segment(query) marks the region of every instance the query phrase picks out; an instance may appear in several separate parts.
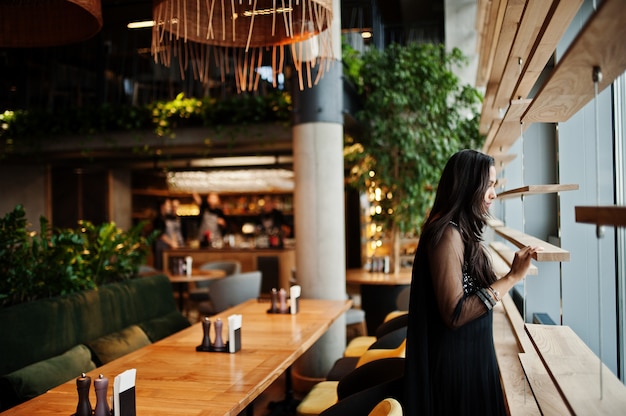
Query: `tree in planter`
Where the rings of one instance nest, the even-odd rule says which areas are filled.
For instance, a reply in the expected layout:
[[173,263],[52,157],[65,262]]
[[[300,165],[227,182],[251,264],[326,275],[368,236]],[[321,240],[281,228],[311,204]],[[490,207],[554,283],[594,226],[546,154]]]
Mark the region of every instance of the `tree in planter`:
[[380,234],[374,238],[379,239],[383,234],[390,237],[393,243],[393,270],[399,270],[400,235],[405,234],[419,235],[421,225],[434,199],[435,189],[445,163],[453,153],[463,148],[479,148],[482,140],[478,131],[478,114],[481,97],[478,91],[468,85],[461,85],[453,70],[467,62],[459,49],[447,52],[443,45],[425,44],[411,44],[404,46],[394,44],[381,51],[372,48],[363,54],[356,82],[363,95],[363,108],[356,116],[365,128],[361,138],[347,138],[344,153],[346,162],[349,167],[348,183],[370,196],[372,206],[371,219]]

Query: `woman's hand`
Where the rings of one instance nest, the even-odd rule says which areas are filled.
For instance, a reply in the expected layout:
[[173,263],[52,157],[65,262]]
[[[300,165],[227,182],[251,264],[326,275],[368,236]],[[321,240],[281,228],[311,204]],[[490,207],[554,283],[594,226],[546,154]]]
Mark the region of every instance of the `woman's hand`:
[[520,281],[526,276],[531,263],[531,259],[532,259],[536,252],[544,250],[543,248],[538,246],[526,246],[516,252],[513,260],[509,274],[515,281]]
[[503,294],[508,292],[515,284],[524,279],[528,272],[532,259],[536,252],[544,250],[542,247],[534,246],[527,246],[516,252],[509,273],[497,281],[492,284],[492,288]]

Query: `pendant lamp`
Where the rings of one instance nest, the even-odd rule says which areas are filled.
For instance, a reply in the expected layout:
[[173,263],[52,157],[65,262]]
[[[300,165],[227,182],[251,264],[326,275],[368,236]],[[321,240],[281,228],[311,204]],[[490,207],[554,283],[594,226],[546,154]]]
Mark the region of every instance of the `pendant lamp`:
[[86,40],[95,35],[102,27],[102,13],[100,0],[0,0],[0,47],[45,47],[65,45]]
[[[174,56],[178,59],[182,77],[190,64],[195,78],[207,83],[211,63],[220,69],[222,77],[234,67],[238,91],[251,91],[257,88],[260,75],[256,68],[266,65],[272,66],[273,82],[275,87],[278,74],[283,72],[285,61],[285,47],[291,48],[291,56],[299,81],[300,89],[304,88],[305,82],[309,86],[318,81],[331,61],[332,49],[329,32],[332,21],[332,0],[153,0],[153,17],[152,52],[155,62],[170,66]],[[317,75],[313,76],[312,68],[318,65]]]

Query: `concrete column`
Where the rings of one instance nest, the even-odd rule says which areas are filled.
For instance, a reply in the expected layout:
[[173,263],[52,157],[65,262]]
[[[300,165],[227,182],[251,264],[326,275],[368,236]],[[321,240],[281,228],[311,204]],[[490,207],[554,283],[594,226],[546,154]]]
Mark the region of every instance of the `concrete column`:
[[[296,278],[302,289],[302,298],[333,299],[346,299],[345,274],[345,241],[343,149],[343,88],[340,55],[340,14],[339,0],[334,0],[334,23],[332,31],[335,61],[318,84],[309,89],[294,91],[293,130],[292,128],[295,184],[294,199],[296,247]],[[296,364],[294,378],[300,376],[315,378],[324,378],[335,360],[342,356],[346,340],[345,317],[341,317],[329,330]]]

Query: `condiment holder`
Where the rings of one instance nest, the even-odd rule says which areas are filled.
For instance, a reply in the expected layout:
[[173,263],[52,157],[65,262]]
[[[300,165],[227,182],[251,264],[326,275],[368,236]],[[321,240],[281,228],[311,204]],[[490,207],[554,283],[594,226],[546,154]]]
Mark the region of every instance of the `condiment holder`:
[[196,347],[196,351],[201,352],[222,352],[235,353],[241,349],[241,337],[242,315],[237,315],[236,314],[228,316],[228,331],[229,335],[228,340],[224,341],[223,338],[223,323],[221,319],[217,318],[214,325],[214,339],[211,341],[210,333],[211,321],[208,317],[204,317],[202,321],[203,336],[201,344]]

